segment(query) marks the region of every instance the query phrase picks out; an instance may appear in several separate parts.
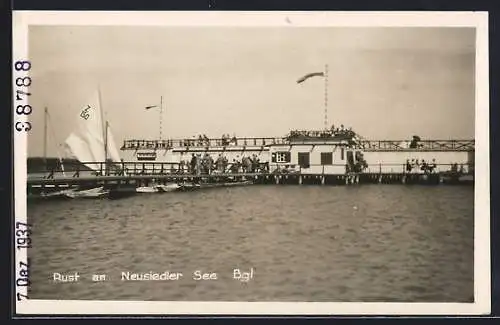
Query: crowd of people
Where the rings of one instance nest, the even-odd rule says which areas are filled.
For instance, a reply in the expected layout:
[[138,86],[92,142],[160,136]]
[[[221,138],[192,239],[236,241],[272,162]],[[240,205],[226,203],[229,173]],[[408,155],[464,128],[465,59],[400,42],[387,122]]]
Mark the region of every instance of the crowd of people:
[[[204,134],[201,135],[195,136],[194,136],[190,139],[184,139],[183,144],[185,147],[196,146],[207,146],[214,145],[214,143],[210,143],[210,139]],[[215,144],[221,146],[225,146],[233,144],[236,145],[237,143],[237,139],[235,134],[234,133],[232,137],[228,134],[223,134],[221,138],[219,139],[215,139]]]
[[[430,174],[439,172],[438,168],[438,164],[436,163],[436,159],[434,159],[430,162],[426,162],[425,160],[411,159],[411,162],[408,158],[406,162],[406,167],[405,169],[407,173],[419,173]],[[450,169],[446,172],[453,174],[464,174],[468,172],[464,164],[452,163],[454,164],[446,164],[445,166]]]
[[182,160],[181,159],[178,170],[173,170],[173,172],[182,173],[187,173],[197,175],[211,175],[231,172],[232,173],[257,173],[267,171],[269,170],[268,163],[261,163],[259,157],[255,154],[248,156],[243,155],[242,158],[238,156],[230,162],[224,154],[219,154],[217,158],[215,159],[206,152],[204,155],[192,153],[190,161]]
[[331,127],[329,130],[317,131],[304,131],[294,130],[286,137],[290,140],[291,139],[305,137],[319,137],[323,138],[338,137],[352,138],[356,137],[356,133],[352,129],[351,127],[347,128],[346,129],[343,124],[340,127],[340,128],[333,125]]
[[208,146],[210,143],[210,141],[208,137],[204,134],[200,135],[197,136],[199,137],[194,136],[190,139],[184,139],[183,144],[185,147],[194,146]]
[[405,168],[407,173],[417,173],[422,172],[426,174],[431,174],[437,172],[437,167],[436,160],[434,159],[429,163],[427,162],[423,159],[419,161],[419,159],[407,159],[406,162],[406,168]]

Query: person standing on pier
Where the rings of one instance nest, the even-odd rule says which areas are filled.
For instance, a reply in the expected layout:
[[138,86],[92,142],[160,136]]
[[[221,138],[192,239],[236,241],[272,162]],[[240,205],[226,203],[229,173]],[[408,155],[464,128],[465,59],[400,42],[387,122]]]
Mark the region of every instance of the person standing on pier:
[[201,171],[201,156],[202,155],[198,154],[196,156],[195,162],[196,160],[195,167],[196,171],[196,175],[200,175]]
[[223,171],[226,172],[228,167],[229,162],[227,158],[228,157],[223,156],[222,160],[223,162]]
[[192,157],[190,163],[190,172],[191,174],[195,174],[196,166],[196,160],[197,160],[195,155],[193,152]]
[[179,174],[183,174],[184,172],[185,165],[185,161],[183,160],[181,160],[179,164],[179,168],[178,172]]
[[430,172],[433,173],[437,168],[436,160],[433,157],[432,162],[433,163],[429,166],[430,168]]
[[223,173],[224,171],[223,161],[222,154],[221,155],[220,153],[215,162],[217,172],[219,173]]
[[409,159],[407,159],[406,162],[406,171],[407,173],[411,173],[412,167],[412,166]]
[[246,171],[247,173],[252,172],[253,163],[250,157],[246,157],[245,163],[246,165]]
[[254,173],[257,171],[258,164],[257,161],[257,155],[255,154],[253,154],[251,160],[251,172]]
[[421,164],[421,168],[420,169],[425,173],[423,174],[427,174],[429,171],[428,165],[425,160],[422,160]]
[[418,168],[415,159],[412,159],[411,162],[411,169],[412,173],[415,173],[416,169]]

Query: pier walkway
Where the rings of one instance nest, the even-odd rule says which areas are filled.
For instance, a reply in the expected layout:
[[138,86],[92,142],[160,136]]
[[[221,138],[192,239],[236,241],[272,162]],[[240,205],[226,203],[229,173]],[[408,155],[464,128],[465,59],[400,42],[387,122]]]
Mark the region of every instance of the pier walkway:
[[[28,193],[35,194],[50,189],[59,189],[77,187],[93,187],[102,186],[110,188],[147,186],[151,184],[183,183],[212,184],[238,182],[250,182],[254,184],[294,184],[301,185],[312,184],[324,185],[375,184],[411,184],[420,183],[427,184],[460,183],[460,179],[465,177],[468,183],[473,182],[473,169],[466,168],[467,173],[455,166],[447,164],[441,164],[441,170],[450,169],[445,171],[421,172],[407,172],[404,165],[399,165],[394,172],[381,172],[381,166],[364,172],[348,172],[345,168],[343,172],[334,174],[321,172],[317,173],[311,173],[306,169],[291,170],[282,168],[270,173],[266,164],[262,164],[255,172],[235,172],[195,174],[176,170],[176,164],[162,163],[139,163],[135,162],[127,163],[123,162],[120,168],[108,166],[108,172],[95,173],[89,170],[72,169],[63,171],[59,169],[32,174],[28,174],[27,185]],[[105,171],[105,163],[95,163],[101,165],[101,171]],[[149,168],[145,168],[147,164]],[[346,167],[342,165],[338,167]]]

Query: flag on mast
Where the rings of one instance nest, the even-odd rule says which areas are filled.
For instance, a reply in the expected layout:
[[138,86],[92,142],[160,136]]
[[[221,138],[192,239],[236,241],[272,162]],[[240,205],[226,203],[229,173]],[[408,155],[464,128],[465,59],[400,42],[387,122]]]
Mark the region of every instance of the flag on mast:
[[145,109],[148,110],[152,108],[155,108],[159,106],[157,105],[154,105],[150,106],[146,106]]
[[325,73],[323,72],[315,72],[313,73],[309,73],[297,80],[298,85],[299,84],[305,81],[310,78],[317,76],[325,77]]

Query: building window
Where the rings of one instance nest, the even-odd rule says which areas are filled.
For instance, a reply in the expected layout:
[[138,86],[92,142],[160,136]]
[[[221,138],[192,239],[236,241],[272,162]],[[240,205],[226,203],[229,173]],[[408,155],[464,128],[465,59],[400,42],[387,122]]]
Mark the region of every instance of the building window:
[[278,152],[277,155],[277,159],[275,160],[279,163],[289,162],[287,160],[287,153],[285,152]]
[[332,165],[333,163],[333,154],[330,152],[322,152],[321,155],[321,165]]
[[291,157],[290,152],[275,152],[277,153],[272,153],[272,162],[281,163],[288,163],[291,161]]
[[310,156],[309,152],[299,152],[298,155],[298,164],[299,164],[301,168],[309,168],[310,166]]
[[343,148],[341,148],[341,160],[343,161],[345,158],[345,149]]

